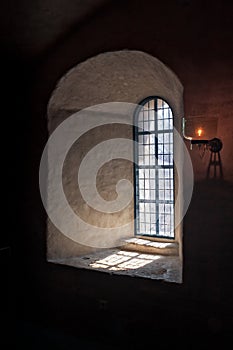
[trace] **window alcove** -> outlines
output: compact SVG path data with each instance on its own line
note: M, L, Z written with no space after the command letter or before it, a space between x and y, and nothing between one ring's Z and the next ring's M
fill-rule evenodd
M49 214L47 224L47 261L51 263L70 265L79 268L92 269L100 271L178 283L182 283L183 257L183 249L182 245L183 227L182 222L183 204L181 196L176 196L174 188L178 187L181 193L183 184L183 158L184 148L173 133L173 129L181 134L181 118L183 114L183 87L174 73L159 60L143 52L123 50L119 51L102 53L79 64L59 80L48 104L48 130L50 137L72 116L86 109L95 110L96 115L93 127L82 133L81 137L70 145L70 149L64 162L62 180L65 195L74 215L79 215L83 221L105 231L123 226L127 229L104 241L101 234L92 239L87 230L83 230L78 224L74 232L71 226L73 222L65 216L65 211L59 198L58 191L54 186L56 179L56 170L48 171L47 190L51 211L56 212L61 226L55 224ZM116 184L122 179L129 181L135 190L131 200L122 210L111 213L93 209L83 198L81 190L77 188L77 179L78 169L86 154L103 142L118 138L130 140L127 151L133 156L130 160L118 157L107 162L98 171L96 178L96 187L101 199L112 202L116 197ZM155 150L155 156L148 171L157 174L153 179L154 192L140 185L140 176L135 176L142 168L142 164ZM142 121L144 131L154 134L155 149L150 149L149 153L140 154L144 147L140 140L149 136L138 130ZM147 227L147 221L142 221L142 214L139 210L140 192L144 197L141 202L145 207L148 195L155 211L150 213L148 218L151 226ZM153 119L155 130L146 130L145 125L150 123L145 118L145 108L151 111L157 119ZM107 125L100 126L97 121L102 112L97 106L104 106L104 117ZM173 166L173 151L177 166L180 170L178 177ZM115 115L121 116L107 123L108 114ZM123 112L118 110L121 103L126 108ZM135 144L133 140L138 141L138 148L135 153ZM138 108L143 105L144 112L138 112ZM140 113L144 115L144 119L140 121ZM85 118L81 127L85 130ZM134 167L134 156L138 157ZM135 117L139 118L136 126ZM89 173L93 172L90 165ZM152 183L150 176L147 180ZM157 177L159 173L164 175ZM140 232L139 227L143 228Z

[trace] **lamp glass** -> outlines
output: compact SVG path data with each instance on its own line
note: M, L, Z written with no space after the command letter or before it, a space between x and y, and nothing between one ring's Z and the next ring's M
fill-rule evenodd
M190 117L187 117L185 125L185 131L186 135L193 138L193 139L208 140L212 139L212 138L216 137L217 131L218 122L218 118L214 117L194 116Z

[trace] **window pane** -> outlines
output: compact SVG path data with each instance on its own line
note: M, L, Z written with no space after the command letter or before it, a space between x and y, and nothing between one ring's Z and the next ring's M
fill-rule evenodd
M169 237L174 237L174 205L173 150L173 122L172 111L166 102L158 98L152 98L144 104L138 115L138 125L144 129L135 128L135 133L138 144L137 149L135 153L137 157L136 164L136 177L135 181L136 187L136 215L138 219L136 227L136 234Z

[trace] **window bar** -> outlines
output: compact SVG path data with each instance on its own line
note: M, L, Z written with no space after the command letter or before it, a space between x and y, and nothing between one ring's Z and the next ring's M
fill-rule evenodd
M156 210L155 214L156 230L156 235L159 235L159 192L159 179L158 160L158 153L159 155L158 148L158 136L157 138L158 132L158 103L156 99L154 108L155 108L154 118L155 122L155 141L154 139L155 145L155 206Z

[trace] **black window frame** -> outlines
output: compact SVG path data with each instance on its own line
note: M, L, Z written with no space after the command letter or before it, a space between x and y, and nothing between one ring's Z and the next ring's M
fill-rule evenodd
M167 101L159 96L149 96L140 102L135 112L134 117L133 137L135 142L134 143L134 206L135 228L135 237L142 236L157 238L175 239L175 230L174 226L175 214L175 168L172 156L172 164L167 165L163 164L159 164L159 145L162 146L158 142L159 134L165 133L166 130L168 134L172 134L172 142L168 143L170 148L172 144L172 154L174 154L174 135L173 131L174 125L174 115L171 107ZM140 220L139 203L147 203L147 200L139 200L139 193L140 189L139 184L139 171L142 167L139 166L139 136L145 137L143 135L155 135L154 139L155 141L154 147L155 155L155 166L153 166L148 169L155 169L155 198L152 202L157 207L154 214L156 219L154 223L156 234L142 233L140 229ZM146 105L150 103L152 100L154 104L155 126L153 132L140 128L138 120L140 113ZM172 194L172 198L169 200L159 200L159 193L160 189L159 184L159 178L158 173L159 169L169 169L169 180L172 185L169 190ZM168 106L169 113L172 117L172 128L168 129L161 129L158 132L157 124L158 120L157 116L158 108L158 101L161 101ZM159 217L161 213L159 206L161 204L168 204L174 208L170 212L170 224L172 228L170 234L164 234L160 233L160 221ZM163 144L163 160L165 156L171 157L171 152L167 156L164 152L164 142ZM154 213L150 211L150 231L151 229L151 214ZM164 229L165 227L165 210L164 208L163 216L164 214ZM165 177L162 177L163 181L165 182ZM151 179L149 175L149 182ZM145 222L145 228L146 226L146 220ZM163 124L164 126L164 119Z

